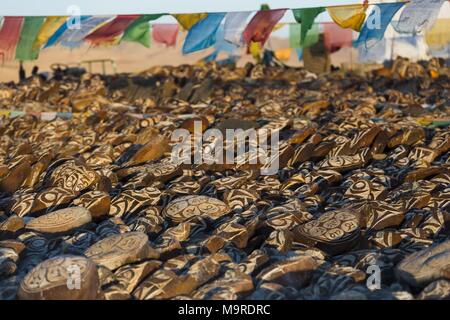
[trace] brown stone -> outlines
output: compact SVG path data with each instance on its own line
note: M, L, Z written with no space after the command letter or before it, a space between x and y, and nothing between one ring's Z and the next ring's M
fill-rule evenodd
M450 241L448 240L444 242L426 249L419 251L408 256L398 264L395 271L398 278L412 286L417 287L422 287L449 274L448 271L450 267Z
M7 175L3 177L0 181L0 192L12 193L19 189L22 184L30 173L31 169L32 162L33 160L31 156L22 156L21 160L9 169L9 171Z
M130 294L131 294L138 284L151 273L161 267L162 263L156 260L149 260L151 261L146 261L136 264L130 265L126 265L118 269L114 272L115 278L118 282L117 286L121 288Z
M220 200L204 196L185 196L176 199L169 203L163 212L163 215L169 218L175 222L181 222L196 216L207 217L214 220L230 212L230 210L228 206Z
M8 234L17 232L19 230L25 227L25 223L24 223L23 219L15 215L8 217L8 219L0 223L0 238Z
M90 260L80 256L59 256L46 260L39 264L28 273L22 281L19 288L18 295L19 299L26 300L89 300L96 299L99 288L99 284L97 272L95 264Z
M293 229L294 239L307 245L314 246L331 254L337 254L349 250L358 243L360 236L359 218L354 214L349 211L344 210L338 211L326 212L317 219L306 223Z
M276 263L266 268L259 273L256 279L261 282L272 282L287 286L294 285L297 287L302 287L308 284L311 278L313 272L318 266L317 262L313 258L306 256L302 256L292 260L284 261Z
M140 164L147 161L156 160L162 157L164 153L168 151L168 142L166 138L161 136L156 136L150 141L141 147L133 156L128 163L128 165L135 165Z
M27 229L44 233L55 234L67 232L85 225L91 221L91 217L90 213L87 209L80 207L71 207L69 208L63 209L52 212L33 219L25 225Z
M77 206L83 207L89 210L94 221L95 220L101 219L107 216L110 210L110 206L111 200L109 194L105 192L99 191L92 191L84 194L78 198L73 201L73 204Z
M159 257L159 253L149 245L148 238L146 234L138 232L127 232L129 233L112 235L99 241L90 247L85 251L85 255L97 264L104 266L111 270L114 270L126 264L137 262L147 259L154 259Z

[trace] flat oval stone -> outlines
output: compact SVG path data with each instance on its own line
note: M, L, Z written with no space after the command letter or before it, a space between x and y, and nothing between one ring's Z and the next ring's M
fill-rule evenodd
M71 190L75 192L80 192L86 189L95 183L99 178L95 171L89 169L85 166L79 163L75 163L74 161L68 161L57 167L51 174L50 181L52 186L60 187Z
M308 283L312 275L312 272L318 267L318 263L312 258L308 256L302 256L294 260L283 261L273 264L261 271L261 273L257 275L256 279L262 283L265 282L272 282L287 286L291 285L295 285L301 287Z
M52 212L41 216L36 218L32 220L26 224L26 229L32 230L45 233L59 233L66 232L84 225L91 222L91 216L90 211L86 209L81 207L71 207Z
M310 245L314 245L318 248L331 254L336 254L344 252L355 246L359 239L360 232L359 221L357 216L348 211L331 211L324 214L317 219L311 221L299 226L293 230L294 234L294 239L300 242Z
M35 267L25 276L20 285L18 292L19 299L26 300L89 300L96 299L98 293L99 281L96 266L91 260L84 257L78 256L62 255L43 261Z
M209 217L214 220L230 212L230 208L223 202L217 199L205 196L190 195L188 196L184 196L174 200L167 205L163 212L164 216L168 217L175 222L183 222L195 216Z
M7 238L9 237L6 235L12 234L23 228L25 226L23 218L20 217L15 215L12 215L9 217L4 221L0 223L0 239Z
M106 267L111 270L114 270L124 265L140 261L148 258L155 259L159 257L159 252L150 247L147 235L140 232L128 232L128 233L112 235L106 238L101 240L90 247L85 251L85 255L99 265Z
M395 271L398 278L412 286L417 287L422 287L427 285L432 282L441 278L446 278L450 273L450 239L437 245L414 253L408 256L398 264Z

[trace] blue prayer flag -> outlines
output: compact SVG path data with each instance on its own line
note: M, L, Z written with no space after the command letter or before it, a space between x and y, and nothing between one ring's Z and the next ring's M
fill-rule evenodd
M62 24L48 40L44 47L45 48L47 48L58 43L60 39L60 38L68 28L68 21L66 21L66 22ZM89 16L81 16L80 19L80 23L89 18L91 17Z
M192 27L189 31L184 42L182 52L186 54L208 48L216 43L216 32L219 27L221 22L225 16L225 13L209 13L207 17L201 20Z
M355 41L354 46L358 46L364 43L366 48L368 48L367 42L370 40L376 40L376 42L383 39L383 37L388 26L394 16L397 12L405 3L401 2L399 3L385 3L377 4L374 8L365 22L360 33L359 38Z

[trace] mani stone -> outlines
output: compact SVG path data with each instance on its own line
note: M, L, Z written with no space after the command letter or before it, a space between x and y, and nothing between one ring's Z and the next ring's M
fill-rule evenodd
M179 223L196 216L208 217L214 220L230 212L230 208L223 202L217 199L205 196L190 195L188 196L184 196L174 200L168 204L163 213L167 217L173 221Z
M314 246L332 255L334 255L345 252L353 248L358 242L360 238L359 218L354 214L348 211L342 211L340 210L323 213L318 219L308 222L293 229L295 240L310 246Z
M423 290L417 297L418 300L449 300L450 298L450 281L442 279L431 283L426 287Z
M194 263L185 274L178 274L172 270L164 269L160 269L158 270L140 284L133 293L134 297L140 300L149 300L153 299L157 300L173 298L177 296L189 294L218 275L220 270L220 264L210 256L209 256Z
M52 212L41 216L36 218L32 220L26 224L26 229L50 234L67 232L87 224L91 222L91 216L90 211L86 209L81 207L71 207Z
M318 268L318 262L310 256L301 256L294 260L281 261L270 266L261 271L256 278L261 283L267 282L276 283L286 286L292 286L294 285L299 288L307 285L311 278L314 270Z
M422 287L427 285L432 282L441 278L445 278L450 279L450 239L437 245L414 253L408 256L398 264L395 271L398 278L403 281L414 287Z
M51 174L50 177L50 181L51 185L55 187L59 187L77 192L80 192L95 184L99 177L98 176L95 171L89 169L85 166L81 164L74 161L68 161L57 167Z
M13 236L15 232L16 232L21 229L25 226L24 220L20 217L16 215L12 215L9 217L4 221L0 223L0 240L3 239L7 239Z
M28 273L21 282L18 292L19 299L24 300L92 300L97 298L99 282L96 266L91 260L80 256L62 255L41 262Z
M111 270L114 270L126 264L134 263L146 259L155 259L159 258L159 252L150 247L147 235L140 232L129 232L122 234L115 234L101 240L90 247L85 251L85 255L91 259L96 263L105 267Z
M84 194L78 198L73 201L74 204L83 207L87 208L90 212L93 219L98 220L108 216L110 208L111 200L108 193L100 191L92 191Z
M151 273L156 270L160 268L162 263L156 260L151 260L149 261L145 261L141 263L130 265L126 265L116 270L114 274L116 282L118 282L117 287L125 291L130 294L137 286L137 285Z

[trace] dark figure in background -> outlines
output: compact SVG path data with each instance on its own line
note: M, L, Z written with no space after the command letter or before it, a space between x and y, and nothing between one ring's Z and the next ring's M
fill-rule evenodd
M23 63L24 62L20 61L19 74L19 81L21 82L25 80L26 78L26 73L24 68L23 67Z
M266 49L265 51L264 49L262 61L265 66L269 66L273 65L273 61L275 56L273 51L271 50Z
M263 53L262 63L266 66L276 66L280 67L284 65L283 63L276 59L274 52L274 51L267 49L265 49Z
M38 75L39 67L35 65L32 70L32 76L34 76Z
M317 43L310 47L305 48L303 52L303 57L304 65L305 69L316 74L328 73L331 69L331 63L330 52L326 47L324 43L324 38L321 34Z
M48 72L39 72L39 67L36 65L35 65L32 70L32 74L30 78L32 78L38 76L42 81L46 81L48 77Z
M63 70L59 66L54 70L53 79L54 79L58 81L62 80L63 78Z

